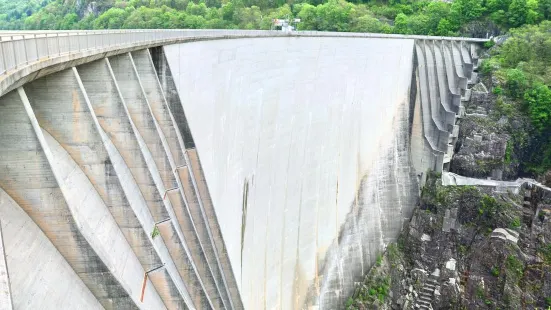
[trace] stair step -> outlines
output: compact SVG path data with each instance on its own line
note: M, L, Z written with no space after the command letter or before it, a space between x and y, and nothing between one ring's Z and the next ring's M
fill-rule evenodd
M423 295L419 295L418 298L420 300L422 300L426 301L430 303L432 300L432 296Z
M422 300L417 300L417 303L426 305L430 305L431 303L430 301Z
M434 293L435 288L430 288L426 286L424 287L423 287L421 291L425 291L431 294Z
M419 296L423 296L423 295L425 296L432 297L432 293L434 292L425 291L421 291L420 293L419 291Z

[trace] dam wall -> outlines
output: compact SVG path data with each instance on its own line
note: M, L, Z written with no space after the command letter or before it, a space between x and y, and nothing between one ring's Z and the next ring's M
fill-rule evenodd
M101 44L101 52L77 49L44 60L6 69L0 79L0 221L0 309L333 309L341 307L385 246L394 241L414 208L426 169L443 170L452 154L462 111L461 101L469 98L468 86L476 81L476 47L465 40L359 34L308 33L270 36L270 32L203 32L199 38L163 34L132 46L132 38L123 40L117 48ZM33 45L25 42L24 47L39 48L43 42L54 43L48 32ZM93 43L78 36L80 47ZM55 51L55 43L47 51Z
M209 41L165 46L164 50L194 139L233 270L246 309L299 309L305 304L317 304L323 309L342 304L353 283L375 260L378 253L395 238L403 221L409 217L417 194L416 178L409 161L409 98L413 64L414 40L327 38L264 38L252 40Z

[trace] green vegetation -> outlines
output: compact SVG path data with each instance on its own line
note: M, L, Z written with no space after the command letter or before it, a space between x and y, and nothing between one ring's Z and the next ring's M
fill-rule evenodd
M549 17L551 13L551 0L456 0L451 3L440 1L388 0L353 0L349 2L342 0L291 0L287 1L247 0L157 0L153 1L139 0L101 0L97 1L83 0L0 0L0 29L107 29L130 28L221 28L270 29L272 18L301 18L299 29L312 30L370 32L437 35L485 35L489 29L502 31L525 24L534 24Z
M511 220L511 221L510 225L509 225L511 229L515 229L515 230L521 227L521 222L520 217L516 216Z
M510 128L510 133L512 137L512 145L507 144L506 161L510 162L512 153L518 155L521 173L529 173L535 175L543 174L551 168L551 135L548 134L551 129L551 90L548 85L551 85L551 21L544 21L537 25L526 25L510 31L510 37L501 46L492 48L491 58L482 62L481 71L485 74L490 74L497 78L499 85L493 88L493 93L497 95L496 108L499 114L523 120L524 128ZM551 3L540 1L540 7L545 6L545 18L549 18L551 10Z
M157 226L155 225L153 230L151 234L151 236L153 239L159 235L160 235L160 232Z
M379 277L375 279L375 283L373 283L371 287L367 290L368 294L367 296L362 296L367 300L375 298L381 302L383 302L387 296L390 290L390 279L387 275L387 277Z
M491 273L494 277L498 277L500 274L500 269L496 266L494 266L493 268L492 266Z
M551 243L550 243L538 249L539 254L541 254L546 264L551 264Z
M524 272L524 266L523 262L513 255L509 255L506 260L506 271L508 278L511 278L516 284L521 279Z
M374 265L370 270L363 283L359 287L355 294L348 299L345 304L345 309L349 310L366 309L371 309L374 307L378 307L386 302L391 290L391 283L394 281L395 277L394 273L399 264L403 264L403 258L404 254L401 249L399 244L395 243L390 243L384 254L378 256Z

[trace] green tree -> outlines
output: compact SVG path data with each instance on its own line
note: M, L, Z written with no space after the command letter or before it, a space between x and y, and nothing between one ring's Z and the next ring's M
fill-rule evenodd
M94 21L93 25L94 29L118 29L122 27L129 14L125 10L118 8L111 8L102 14Z
M78 22L78 15L75 13L67 13L60 22L59 27L59 29L66 30L73 29L75 28Z
M411 32L410 31L408 27L408 18L405 14L401 13L396 16L394 23L394 29L393 29L395 33L403 34L407 34Z
M526 23L527 16L528 12L528 9L526 0L512 0L508 10L508 22L511 27L517 27L522 25Z
M444 2L439 1L435 1L429 3L425 10L425 14L428 18L426 27L434 33L440 24L441 20L449 18L451 4Z
M453 27L451 23L446 19L441 19L439 23L438 24L437 29L435 34L439 36L448 36L453 35Z
M544 130L549 128L551 124L551 91L548 86L541 84L536 85L525 93L524 98L526 101L529 110L531 121L535 128L540 132Z
M354 24L351 29L351 31L356 32L380 33L390 33L391 29L389 25L381 22L377 19L373 17L368 15L364 15L357 18Z
M463 24L478 18L483 14L485 9L482 5L482 1L476 0L455 0L452 4L450 10L450 16L452 23L454 23L456 27L458 27Z
M551 0L539 0L538 3L538 10L540 15L545 19L550 19L551 17Z
M318 27L318 20L316 12L316 7L312 5L307 3L304 3L300 5L300 11L298 12L298 16L301 20L301 23L298 25L299 29L304 30L316 30Z
M514 98L522 98L524 94L524 90L528 87L528 82L525 75L523 71L519 69L509 69L506 73L506 85L510 95Z

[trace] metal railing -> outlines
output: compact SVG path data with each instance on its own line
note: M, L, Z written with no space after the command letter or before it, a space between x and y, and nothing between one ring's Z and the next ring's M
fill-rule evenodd
M0 75L6 76L9 72L45 59L53 58L75 53L88 53L95 50L99 53L112 50L122 49L126 47L154 44L161 44L168 41L186 40L191 38L261 36L271 36L284 35L280 32L268 31L209 30L121 30L117 31L40 31L0 32Z
M208 30L151 29L147 30L126 30L68 31L0 31L0 82L12 73L22 68L42 61L67 55L74 55L74 58L82 57L126 48L175 43L182 41L197 39L222 38L257 37L296 36L323 37L397 38L475 41L482 42L487 40L481 39L446 37L409 36L386 34L326 32L308 31L287 32L264 30ZM59 62L64 62L61 58Z

